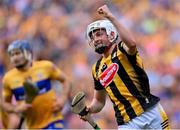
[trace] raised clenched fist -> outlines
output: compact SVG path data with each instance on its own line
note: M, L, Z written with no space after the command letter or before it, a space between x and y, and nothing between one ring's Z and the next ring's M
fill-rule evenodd
M99 15L100 15L107 18L112 16L113 15L109 9L107 5L102 5L104 6L99 7L97 11Z

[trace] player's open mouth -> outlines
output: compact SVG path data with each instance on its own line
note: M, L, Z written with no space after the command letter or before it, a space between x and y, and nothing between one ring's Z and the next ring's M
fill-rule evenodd
M99 43L95 44L95 47L98 48L103 46L103 43Z

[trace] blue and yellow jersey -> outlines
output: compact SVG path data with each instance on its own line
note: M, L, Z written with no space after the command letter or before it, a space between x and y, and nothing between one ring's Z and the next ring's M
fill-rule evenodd
M17 101L17 103L21 103L25 100L25 96L24 92L23 83L27 78L31 78L34 83L35 83L39 90L39 94L34 100L32 103L32 107L31 109L27 111L25 118L27 128L45 128L50 124L59 120L62 120L63 118L62 114L60 112L56 113L52 113L52 106L54 102L55 94L55 92L53 88L52 90L51 80L55 80L59 77L61 72L58 68L54 66L54 64L49 61L35 61L32 63L32 67L25 71L19 71L19 70L15 68L6 73L3 79L3 96L7 98L11 98L13 94L14 95Z
M109 57L106 58L102 57L94 64L92 68L92 72L94 80L95 88L96 90L100 90L105 89L107 92L114 106L115 114L117 121L118 125L121 125L138 116L144 112L146 110L156 104L160 99L150 93L149 82L147 75L144 70L141 58L139 56L138 51L137 53L133 55L129 55L124 49L122 45L124 43L120 42L114 49L112 53Z

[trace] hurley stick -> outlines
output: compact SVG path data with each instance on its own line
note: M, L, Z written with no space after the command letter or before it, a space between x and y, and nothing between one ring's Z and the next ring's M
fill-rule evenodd
M86 107L84 99L85 97L85 93L83 92L78 92L74 97L71 104L71 109L73 113L78 114L81 116L86 116L86 119L89 123L94 129L100 129L98 125L97 124L90 115L90 114L87 113L90 111L87 111L87 107Z

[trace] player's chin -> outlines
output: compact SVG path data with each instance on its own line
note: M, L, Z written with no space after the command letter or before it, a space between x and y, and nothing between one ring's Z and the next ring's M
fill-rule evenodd
M18 68L23 68L24 66L24 64L19 62L18 63L14 63L14 66Z

